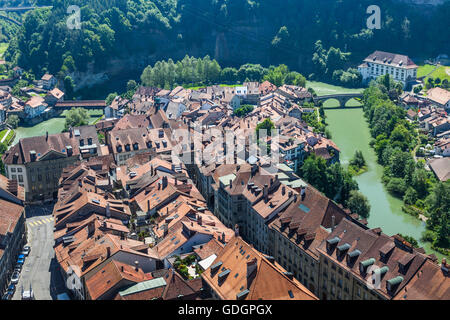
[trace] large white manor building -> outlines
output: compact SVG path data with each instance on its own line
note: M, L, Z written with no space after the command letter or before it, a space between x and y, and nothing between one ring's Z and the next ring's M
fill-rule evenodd
M391 74L394 80L402 82L406 86L407 84L415 81L417 77L417 71L418 67L408 56L379 51L376 51L368 56L361 65L358 66L358 71L361 73L364 83L367 83L381 75Z

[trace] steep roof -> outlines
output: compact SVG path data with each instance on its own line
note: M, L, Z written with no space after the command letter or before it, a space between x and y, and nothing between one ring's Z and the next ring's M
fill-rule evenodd
M384 65L388 66L408 68L419 68L409 57L405 55L397 54L381 51L376 51L363 60L370 63L373 62Z
M271 261L266 257L244 241L239 237L235 237L229 242L218 256L211 267L202 273L202 278L218 295L222 300L235 300L239 299L252 300L262 299L267 300L317 300L317 297L294 278L290 279L285 270L273 260Z
M86 288L92 300L97 300L106 294L114 296L122 287L145 280L152 276L148 276L140 269L136 270L135 267L129 265L112 259L101 268L97 270L93 275L86 279ZM110 292L115 289L115 292Z

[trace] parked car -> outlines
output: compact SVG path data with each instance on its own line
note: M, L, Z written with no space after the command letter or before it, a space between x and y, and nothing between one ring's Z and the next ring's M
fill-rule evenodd
M16 267L15 265L14 271L20 272L22 269L22 265L20 264L16 264Z
M29 251L26 251L24 250L20 252L20 255L24 255L22 256L27 257L29 253Z
M20 257L17 261L17 264L24 264L24 259L20 259Z
M23 259L24 260L25 259L25 255L21 253L20 255L19 253L18 259Z
M20 253L23 254L26 256L28 256L31 250L31 247L29 246L24 246L23 251Z
M8 293L12 293L10 294L14 295L16 289L16 285L11 283L8 287L7 292Z
M14 271L12 275L11 282L13 284L17 284L19 280L20 274L18 271Z

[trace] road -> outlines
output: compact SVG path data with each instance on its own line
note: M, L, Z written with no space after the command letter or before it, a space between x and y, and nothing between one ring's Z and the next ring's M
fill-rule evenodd
M31 247L31 251L24 264L13 300L21 300L22 289L29 290L31 284L36 300L55 300L58 294L65 292L65 285L57 266L53 246L54 242L53 231L54 222L51 214L52 208L48 206L42 206L38 207L28 207L26 212L27 218L26 220L28 232L28 243Z

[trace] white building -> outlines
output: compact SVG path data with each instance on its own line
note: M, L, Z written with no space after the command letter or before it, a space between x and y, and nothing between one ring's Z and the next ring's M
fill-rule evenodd
M416 80L418 67L408 56L379 51L376 51L368 56L361 65L358 66L358 70L361 74L365 84L382 75L389 74L397 81L402 82L405 86L410 83Z

